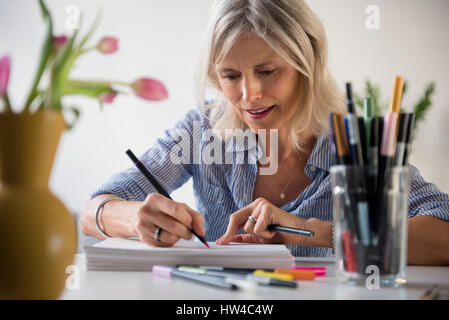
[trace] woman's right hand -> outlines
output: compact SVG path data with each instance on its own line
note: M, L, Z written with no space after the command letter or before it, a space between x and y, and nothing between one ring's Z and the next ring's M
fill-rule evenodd
M193 229L199 236L204 236L205 232L202 215L185 204L174 201L158 193L150 193L139 208L134 216L131 223L136 235L140 238L141 241L153 246L172 246L181 238L188 240L192 239L193 235L190 230ZM155 233L158 227L162 229L157 240L155 240Z

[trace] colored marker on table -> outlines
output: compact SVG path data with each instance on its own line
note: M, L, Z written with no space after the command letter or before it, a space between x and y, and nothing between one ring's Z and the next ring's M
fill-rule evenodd
M211 275L237 279L251 281L260 285L282 286L294 288L297 287L297 283L294 281L283 280L271 277L271 273L269 274L267 273L262 275L261 271L267 272L263 270L259 270L249 269L251 271L233 270L230 268L222 268L222 270L212 269L207 269L203 267L187 266L179 266L178 270L185 272L197 273L198 274Z
M293 278L293 280L314 280L316 276L315 272L312 270L301 270L283 269L275 269L274 273L277 274L287 275L291 275Z
M321 276L325 276L327 271L326 267L292 267L291 270L299 270L312 271L314 272L316 276L320 277Z
M253 272L253 275L258 276L267 277L271 277L269 278L285 281L292 281L294 280L294 276L291 274L287 273L283 273L267 271L260 269L258 269Z
M239 288L236 285L228 282L222 277L181 271L175 268L167 266L156 265L151 269L155 275L167 278L175 277L188 280L199 283L220 288L229 289L234 290Z

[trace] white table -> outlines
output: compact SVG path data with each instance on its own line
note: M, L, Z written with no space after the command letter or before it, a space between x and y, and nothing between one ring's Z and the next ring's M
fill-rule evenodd
M327 266L327 275L323 277L316 277L314 281L300 281L297 289L259 286L254 291L242 290L232 291L205 286L181 279L166 279L155 276L150 272L130 272L86 271L84 254L77 254L75 262L79 277L79 282L76 278L76 272L66 275L73 280L71 283L75 288L65 289L60 298L65 299L120 299L126 300L130 299L137 300L145 299L154 300L209 300L213 299L222 300L273 300L342 299L417 299L434 283L441 285L445 288L449 288L449 267L407 266L407 283L399 288L391 288L369 289L359 286L350 286L340 283L335 277L335 266L329 259L311 258L297 258L296 265L301 266ZM77 283L80 288L76 288Z

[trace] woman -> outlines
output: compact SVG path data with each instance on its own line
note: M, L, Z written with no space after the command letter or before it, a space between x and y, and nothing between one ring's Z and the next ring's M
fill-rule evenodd
M191 177L198 211L160 195L136 168L132 168L117 174L93 193L83 212L81 222L83 233L103 239L104 235L118 237L137 237L149 244L159 246L171 246L181 238L192 239L192 229L209 240L224 244L235 241L287 244L295 256L326 256L331 254L332 240L332 205L329 178L330 158L327 120L329 112L345 112L344 96L327 71L327 49L324 29L315 15L303 0L233 0L220 0L215 3L208 27L198 80L198 90L201 109L192 110L148 150L140 159L169 193L178 188ZM417 169L411 166L412 186L409 204L409 263L434 264L449 263L449 197L422 179ZM315 237L300 237L267 231L268 224L280 224L314 231ZM220 96L211 103L203 103L208 84L217 90ZM252 142L252 132L262 143L263 156ZM95 223L95 212L102 210L98 229ZM245 234L235 234L243 228Z

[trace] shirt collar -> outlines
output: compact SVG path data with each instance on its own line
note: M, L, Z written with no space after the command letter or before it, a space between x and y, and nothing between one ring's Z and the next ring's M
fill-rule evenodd
M330 168L333 164L330 149L330 143L329 136L322 135L318 137L316 141L312 151L309 157L307 162L307 166L309 170L313 171L317 168L321 169L325 171L329 172ZM233 152L252 151L256 151L256 147L257 135L252 131L248 129L247 131L243 130L237 132L237 133L232 134L236 137L233 142L230 140L225 140L226 152ZM256 157L259 158L260 154L256 155ZM261 147L257 150L260 151ZM260 144L260 141L257 142Z
M319 136L316 141L313 149L308 159L307 166L309 170L313 171L317 168L321 169L325 171L329 172L331 164L333 164L330 149L330 141L328 136Z

